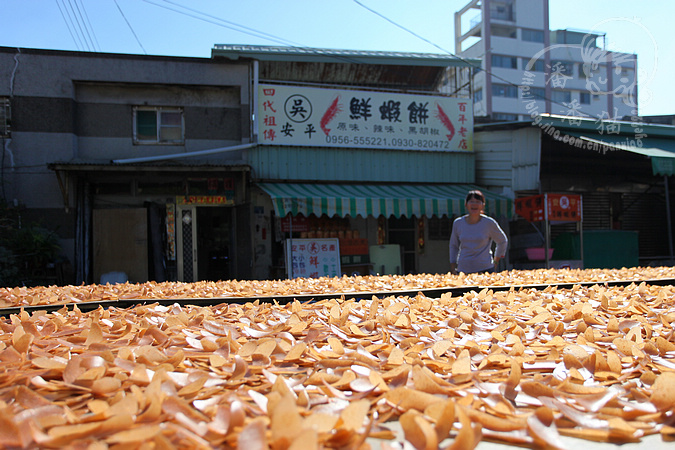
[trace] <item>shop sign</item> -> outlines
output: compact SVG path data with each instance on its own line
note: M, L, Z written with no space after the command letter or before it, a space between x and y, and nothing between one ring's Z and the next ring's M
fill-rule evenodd
M564 194L544 194L515 199L516 213L530 222L544 221L544 220L564 222L580 222L582 217L582 204L580 195Z
M579 195L557 194L547 194L548 221L578 222L581 221L582 214L581 207L581 199Z
M260 84L258 95L258 139L261 144L324 147L337 147L472 152L473 126L472 102L466 99L417 94L392 93L375 91L318 88L295 86Z
M234 205L234 200L229 197L221 195L215 195L213 196L177 196L176 201L176 205L186 205L205 206L228 205Z
M295 278L300 277L304 278L337 277L341 276L341 271L339 245L339 240L335 238L322 239L286 239L286 266L289 278Z
M296 217L288 216L281 218L281 232L304 232L309 231L309 222L307 218L303 216Z

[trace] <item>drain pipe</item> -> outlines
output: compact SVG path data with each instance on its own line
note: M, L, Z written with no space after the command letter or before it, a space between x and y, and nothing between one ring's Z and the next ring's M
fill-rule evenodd
M149 162L194 157L237 151L254 147L258 144L252 143L244 144L228 147L224 147L206 150L184 153L150 156L133 158L112 160L112 163L117 164L125 164Z

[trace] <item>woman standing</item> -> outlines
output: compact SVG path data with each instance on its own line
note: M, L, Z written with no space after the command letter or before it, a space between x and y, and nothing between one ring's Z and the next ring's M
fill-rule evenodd
M454 220L450 241L450 271L454 274L458 273L493 272L499 260L505 256L508 240L506 235L495 220L483 214L485 203L485 196L479 190L473 190L468 193L465 203L467 214ZM493 241L497 244L493 258L491 246Z

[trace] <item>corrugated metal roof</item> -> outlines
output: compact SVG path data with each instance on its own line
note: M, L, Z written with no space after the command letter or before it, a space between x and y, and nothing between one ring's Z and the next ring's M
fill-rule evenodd
M449 54L438 54L374 51L344 50L311 48L233 45L216 45L212 50L212 58L228 58L234 60L258 60L258 78L262 81L330 85L346 85L370 88L412 91L438 91L447 71L464 71L468 73L460 79L468 79L472 67L480 67L480 61L476 59L467 59ZM469 95L462 89L460 95Z
M445 67L453 66L460 67L480 66L480 60L475 58L465 58L450 54L444 54L380 51L352 50L342 49L329 49L301 47L264 46L220 44L216 44L212 50L212 57L225 57L233 59L245 58L256 59L260 61L330 62L335 63L379 64Z
M535 124L533 120L529 120L506 122L482 123L474 123L474 129L476 132L481 131L487 131L501 129L513 129L532 126L549 129L557 129L563 131L590 132L599 132L603 127L607 128L611 125L618 129L620 134L629 135L634 135L637 133L643 133L650 137L664 138L669 139L675 137L675 125L649 123L637 121L619 120L603 120L602 123L596 118L542 114L540 124ZM637 131L638 127L641 131Z

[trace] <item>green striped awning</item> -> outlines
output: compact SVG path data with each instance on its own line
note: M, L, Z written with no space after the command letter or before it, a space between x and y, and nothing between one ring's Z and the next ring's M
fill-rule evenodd
M271 197L276 215L284 218L287 214L308 216L311 214L333 216L368 216L423 217L460 215L465 213L464 201L468 191L481 188L472 185L438 184L338 184L278 183L257 183ZM509 218L513 216L513 202L510 198L480 189L486 197L486 214L497 217L505 216Z

